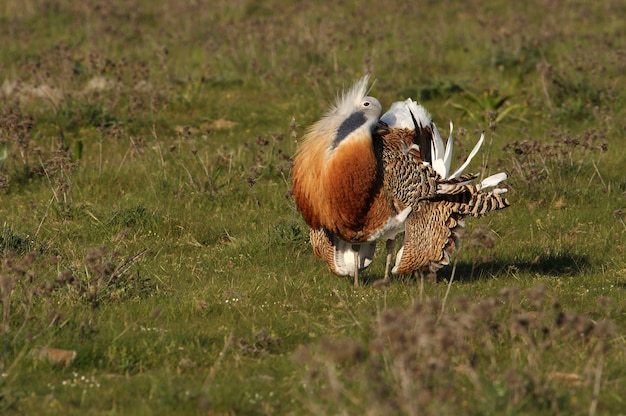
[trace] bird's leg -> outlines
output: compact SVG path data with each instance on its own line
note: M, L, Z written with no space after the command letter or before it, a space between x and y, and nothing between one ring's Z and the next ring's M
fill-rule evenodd
M354 251L355 266L354 273L354 286L357 287L359 286L359 249L358 245L353 245L352 247Z
M420 279L420 290L419 294L420 302L423 302L423 297L424 279L424 275L423 271L419 270L413 272L413 273L415 277L415 273L419 273Z
M384 278L382 283L386 283L385 284L389 282L389 269L392 258L394 247L395 249L395 239L388 239L386 242L386 247L387 253L385 271Z
M436 270L430 270L428 273L428 279L430 284L436 285L437 283L437 275Z

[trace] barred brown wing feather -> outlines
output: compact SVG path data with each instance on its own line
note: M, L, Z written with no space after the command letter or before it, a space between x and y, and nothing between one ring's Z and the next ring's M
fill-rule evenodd
M449 254L445 252L446 247L451 251L456 245L451 231L458 225L452 217L453 213L452 204L441 202L419 201L418 209L413 211L406 220L405 234L402 248L398 255L393 272L397 274L410 274L415 271L424 271L429 270L433 271L449 262Z

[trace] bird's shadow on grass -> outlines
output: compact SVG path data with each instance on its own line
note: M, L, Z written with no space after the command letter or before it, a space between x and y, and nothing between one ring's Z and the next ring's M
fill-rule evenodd
M496 259L484 262L457 262L454 279L458 281L470 281L486 279L499 275L511 275L519 273L537 274L542 276L559 277L574 276L590 268L591 264L587 256L576 255L572 254L564 254L560 255L551 255L537 256L532 259L517 259L510 261L503 259ZM438 278L450 277L451 271L445 274L442 273L438 274Z
M520 273L527 273L553 277L559 277L574 276L590 268L591 264L587 256L568 254L554 255L537 256L533 258L512 260L500 259L478 262L458 261L454 267L454 263L439 270L436 277L438 281L448 280L454 271L454 281L467 282L482 280L504 275L514 275ZM376 274L368 274L362 278L365 285L373 284L383 277ZM411 279L411 276L394 276L391 280Z

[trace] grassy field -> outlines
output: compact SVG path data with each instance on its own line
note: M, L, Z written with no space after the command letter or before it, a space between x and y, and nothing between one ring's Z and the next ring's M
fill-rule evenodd
M0 405L1 414L533 414L626 414L626 147L622 144L626 128L626 7L622 1L587 2L429 1L160 1L6 0L0 3L0 299L2 306ZM466 155L484 129L488 145L469 171L508 172L510 208L480 220L469 220L463 246L452 267L440 270L436 286L398 277L384 290L370 283L383 276L384 246L359 288L331 274L309 247L307 227L295 209L290 189L292 155L307 126L317 120L342 89L367 72L376 80L372 92L385 106L411 96L427 107L444 134L454 120L458 156Z

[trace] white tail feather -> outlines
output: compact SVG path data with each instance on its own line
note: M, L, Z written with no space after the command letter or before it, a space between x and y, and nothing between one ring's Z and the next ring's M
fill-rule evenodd
M469 164L473 158L477 153L482 145L484 141L484 132L475 146L468 157L465 161L462 166L457 169L449 178L450 179L456 178L456 177L460 175L463 171Z
M432 133L433 139L431 142L431 154L433 167L438 174L443 178L446 178L449 171L446 166L445 160L445 156L446 150L444 146L443 140L435 124L436 123L432 123Z
M483 133L474 147L462 165L451 174L450 173L454 141L453 136L453 124L450 120L450 132L445 146L441 135L427 110L422 106L418 104L410 98L403 101L394 102L386 113L380 119L392 128L402 128L415 129L415 121L421 126L431 126L432 130L431 152L432 164L433 169L444 179L454 179L461 175L476 155L484 143L485 137ZM495 186L507 178L506 173L500 173L489 177L483 180L479 185L481 189ZM365 82L358 87L363 90ZM439 192L445 192L442 188ZM507 191L505 190L498 193Z
M496 186L503 181L507 179L507 174L504 172L500 172L500 173L492 175L482 180L479 185L479 188L482 189L491 187Z
M389 109L380 119L382 121L392 128L404 129L405 128L413 130L415 127L411 113L412 113L418 123L423 126L431 124L431 117L427 110L423 106L419 105L411 99L409 97L407 100L403 101L394 102Z
M453 130L453 124L450 120L450 130L446 148L445 153L444 160L446 171L447 174L450 170L452 156L453 144L453 138L452 134Z
M406 108L410 111L407 115L411 121L411 125L407 128L413 128L415 127L412 121L411 112L421 126L431 125L432 119L430 113L422 106L418 104L410 98L405 101L406 105Z

